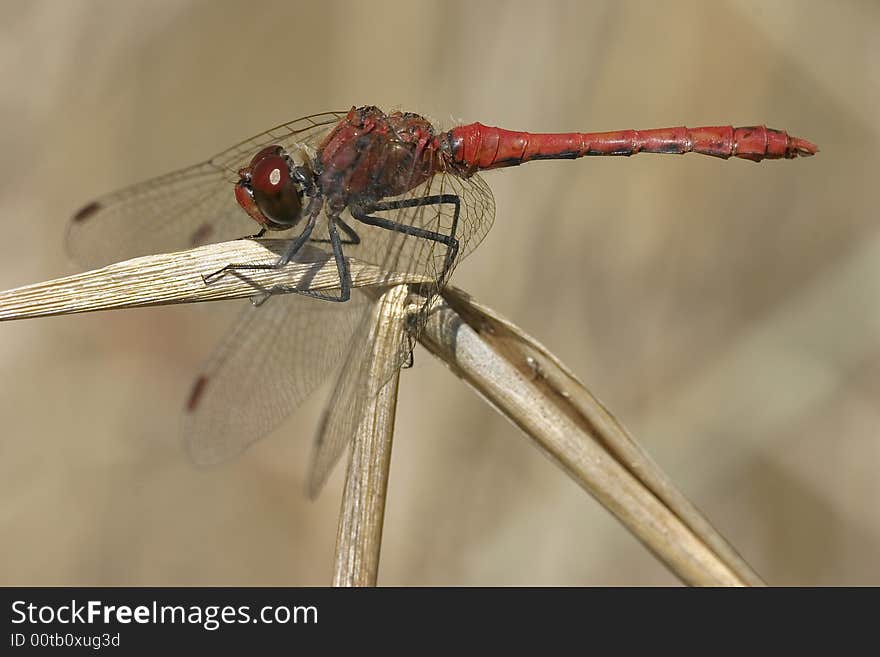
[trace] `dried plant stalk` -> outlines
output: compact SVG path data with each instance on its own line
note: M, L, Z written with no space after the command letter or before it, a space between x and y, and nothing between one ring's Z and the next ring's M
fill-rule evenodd
M0 321L102 310L191 302L253 297L256 293L254 285L267 289L279 284L314 290L327 290L340 287L335 263L325 252L308 248L301 251L293 261L283 268L224 275L207 286L202 277L218 270L230 263L274 263L290 240L237 240L228 242L208 245L186 251L136 258L79 274L0 292ZM419 281L414 275L387 274L377 267L349 258L353 286L358 287Z
M619 423L559 361L534 339L486 308L475 303L463 291L448 287L432 313L421 342L526 434L576 482L588 491L686 583L697 585L763 585L761 579L671 483L654 462L637 446Z
M465 292L448 287L436 302L421 338L422 343L530 437L575 480L605 506L686 583L704 585L762 585L762 581L627 434L620 424L550 352L511 323L472 301ZM321 251L305 248L292 263L281 269L227 275L207 286L202 278L231 262L273 262L288 244L288 240L238 240L174 253L138 258L72 276L0 292L0 320L6 320L142 306L253 297L256 285L266 289L278 284L313 290L339 288L335 264ZM353 447L339 527L334 583L340 585L373 585L376 581L398 381L396 375L370 404ZM348 258L355 287L374 287L370 294L385 295L376 306L373 364L380 364L383 353L391 353L405 336L404 307L409 285L423 282L413 275L389 274L376 267Z
M370 358L368 389L380 389L378 394L368 402L352 443L338 526L333 586L376 586L387 488L390 465L399 378L399 369L395 372L391 380L383 384L381 378L387 370L382 363L397 356L406 337L406 304L409 293L408 286L400 285L387 290L373 307L373 334L369 342L373 348Z

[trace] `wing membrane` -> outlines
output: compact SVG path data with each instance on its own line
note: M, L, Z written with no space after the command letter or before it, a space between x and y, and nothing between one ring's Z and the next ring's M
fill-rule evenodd
M384 363L372 364L374 328L370 320L372 313L366 313L352 341L317 433L309 478L308 493L313 497L318 494L333 468L351 441L364 417L366 406L399 368L409 361L424 318L417 316L410 326L410 335L400 341L400 350ZM422 286L422 293L428 301L440 291L440 277L446 256L446 246L437 242L361 223L348 216L345 221L353 226L361 236L361 244L346 246L346 253L381 266L385 271L410 273L428 276L433 282ZM459 255L452 267L474 250L487 233L494 219L494 200L486 183L478 175L466 180L440 173L430 180L397 199L406 201L433 196L454 195L458 197L460 210L455 231L459 244ZM402 224L448 235L452 233L455 206L450 204L430 204L377 212L376 215Z
M465 179L440 172L424 183L396 198L383 199L383 203L398 201L409 202L431 197L452 196L459 198L459 213L453 236L454 204L442 203L412 206L374 212L374 216L401 224L455 237L459 243L459 253L446 275L448 280L458 263L473 251L489 231L494 219L494 200L487 184L478 175ZM428 303L445 282L440 280L447 252L446 244L375 226L365 225L347 214L344 220L361 235L361 244L345 246L346 255L377 265L387 272L398 272L427 277L431 282L421 286L421 291ZM416 317L413 322L410 339L404 342L395 362L399 368L409 360L413 344L417 340L422 318Z
M372 299L355 289L347 304L329 303L294 294L273 296L260 306L248 306L198 378L185 414L184 437L189 452L197 463L215 463L233 456L273 429L335 369L342 365L334 392L323 419L312 462L310 493L317 493L362 421L366 406L392 374L408 361L422 323L417 319L398 353L379 365L372 363L374 333ZM346 112L326 112L286 123L239 143L204 162L110 193L82 209L70 223L67 239L69 252L83 265L96 266L141 255L185 249L201 244L239 238L255 231L257 227L237 205L233 191L240 169L248 165L254 154L269 144L279 144L295 158L298 151L312 159L325 134L345 116ZM386 271L412 274L429 278L420 291L428 300L438 293L457 263L477 247L493 223L495 207L490 189L478 175L465 179L441 172L397 198L386 198L372 216L401 225L453 236L459 241L459 254L442 280L447 247L436 241L358 222L347 212L340 217L360 235L360 243L345 245L346 255L377 265ZM453 203L420 203L419 199L452 196L458 199L458 217ZM328 237L326 214L312 237L320 242Z
M260 306L248 306L208 363L195 385L186 410L183 429L184 441L193 460L200 464L216 463L234 456L273 429L339 366L369 304L368 299L359 293L346 303L332 303L294 294L273 296Z
M93 267L138 256L186 249L202 244L236 239L255 232L257 227L238 206L234 197L233 186L238 179L237 171L248 165L253 155L266 145L279 144L291 153L301 148L311 155L325 133L346 115L341 112L329 112L305 117L283 124L232 146L205 162L160 176L106 195L87 205L76 214L68 227L66 247L75 260L84 266Z

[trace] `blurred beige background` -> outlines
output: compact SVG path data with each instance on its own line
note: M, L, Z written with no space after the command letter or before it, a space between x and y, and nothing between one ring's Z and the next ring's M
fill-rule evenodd
M454 281L535 335L580 375L754 567L772 584L880 584L880 226L877 222L880 96L880 6L873 2L750 1L680 2L193 2L49 0L27 3L0 1L0 219L3 229L0 289L72 273L61 244L70 212L99 193L195 162L247 136L299 115L363 104L418 111L448 126L460 119L534 131L585 130L761 122L816 141L823 151L812 160L766 163L660 156L537 163L487 175L498 201L496 225L484 243L459 269ZM178 415L194 374L225 328L209 311L189 306L13 322L0 325L0 569L0 584L328 585L343 467L315 504L303 495L310 441L326 388L277 432L225 467L196 471L177 441ZM676 580L596 503L423 350L403 375L379 583L387 585L535 585L674 584Z

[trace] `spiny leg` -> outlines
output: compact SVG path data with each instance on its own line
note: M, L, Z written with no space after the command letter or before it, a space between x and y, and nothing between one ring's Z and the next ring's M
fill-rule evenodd
M450 204L454 206L453 216L449 235L438 232L404 224L379 217L371 216L368 212L350 208L352 216L360 222L407 235L437 242L448 246L443 268L438 278L438 287L443 287L454 263L459 249L459 242L455 236L460 212L460 199L457 195L447 194L441 194L412 199L398 200L379 202L371 206L369 212L376 212L393 210L411 207L420 207L433 205ZM414 360L414 338L412 333L407 332L407 339L409 343L407 360L403 367L412 367Z
M355 230L348 225L343 219L337 217L336 222L339 227L346 236L340 241L344 245L357 245L361 243L361 239ZM317 238L313 238L310 242L317 243L329 243L331 240Z
M335 223L336 219L330 216L328 229L333 253L340 279L340 294L336 296L314 291L302 290L287 286L278 285L266 290L256 285L252 285L262 294L253 301L255 305L261 305L273 294L287 292L294 292L315 298L329 301L344 302L350 298L351 278L349 267L342 250L342 244ZM230 264L219 270L203 277L205 283L209 284L218 277L228 272L236 275L242 270L248 271L261 270L274 270L286 266L308 240L314 228L319 211L310 212L307 223L302 232L288 247L275 263L269 264L254 264L236 263Z
M443 268L438 278L438 286L443 287L454 263L459 249L459 243L455 236L460 212L460 197L452 194L441 194L412 199L398 200L379 202L369 207L369 212L376 212L423 206L449 204L454 205L454 209L451 228L449 235L438 232L404 224L379 217L371 216L368 212L355 209L351 209L352 216L360 222L408 235L441 243L448 246Z
M302 247L308 239L315 226L318 212L314 212L310 214L305 227L302 232L288 247L275 263L269 264L259 264L231 263L216 271L206 275L203 275L203 279L206 284L210 284L223 275L228 272L233 271L275 270L287 265L293 257Z
M338 220L333 217L328 217L328 230L333 254L340 282L340 291L338 296L310 290L301 290L291 286L277 285L269 289L265 297L258 301L258 305L274 294L289 293L296 293L325 301L344 302L350 299L352 283L350 269L344 255L342 247L343 243L339 235L336 224Z
M258 239L263 237L267 231L266 227L262 227L257 233L250 235L244 236L238 239Z

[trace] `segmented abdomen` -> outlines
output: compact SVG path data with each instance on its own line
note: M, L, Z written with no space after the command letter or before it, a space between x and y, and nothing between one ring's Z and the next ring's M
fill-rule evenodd
M806 140L790 136L784 131L759 126L745 127L722 126L693 128L679 127L644 130L627 130L598 133L572 133L538 134L506 130L475 123L457 127L441 136L441 143L460 172L466 175L482 170L512 166L539 159L573 159L587 156L616 155L629 156L640 152L670 154L693 152L722 158L737 157L756 161L814 155L817 150L815 145Z

